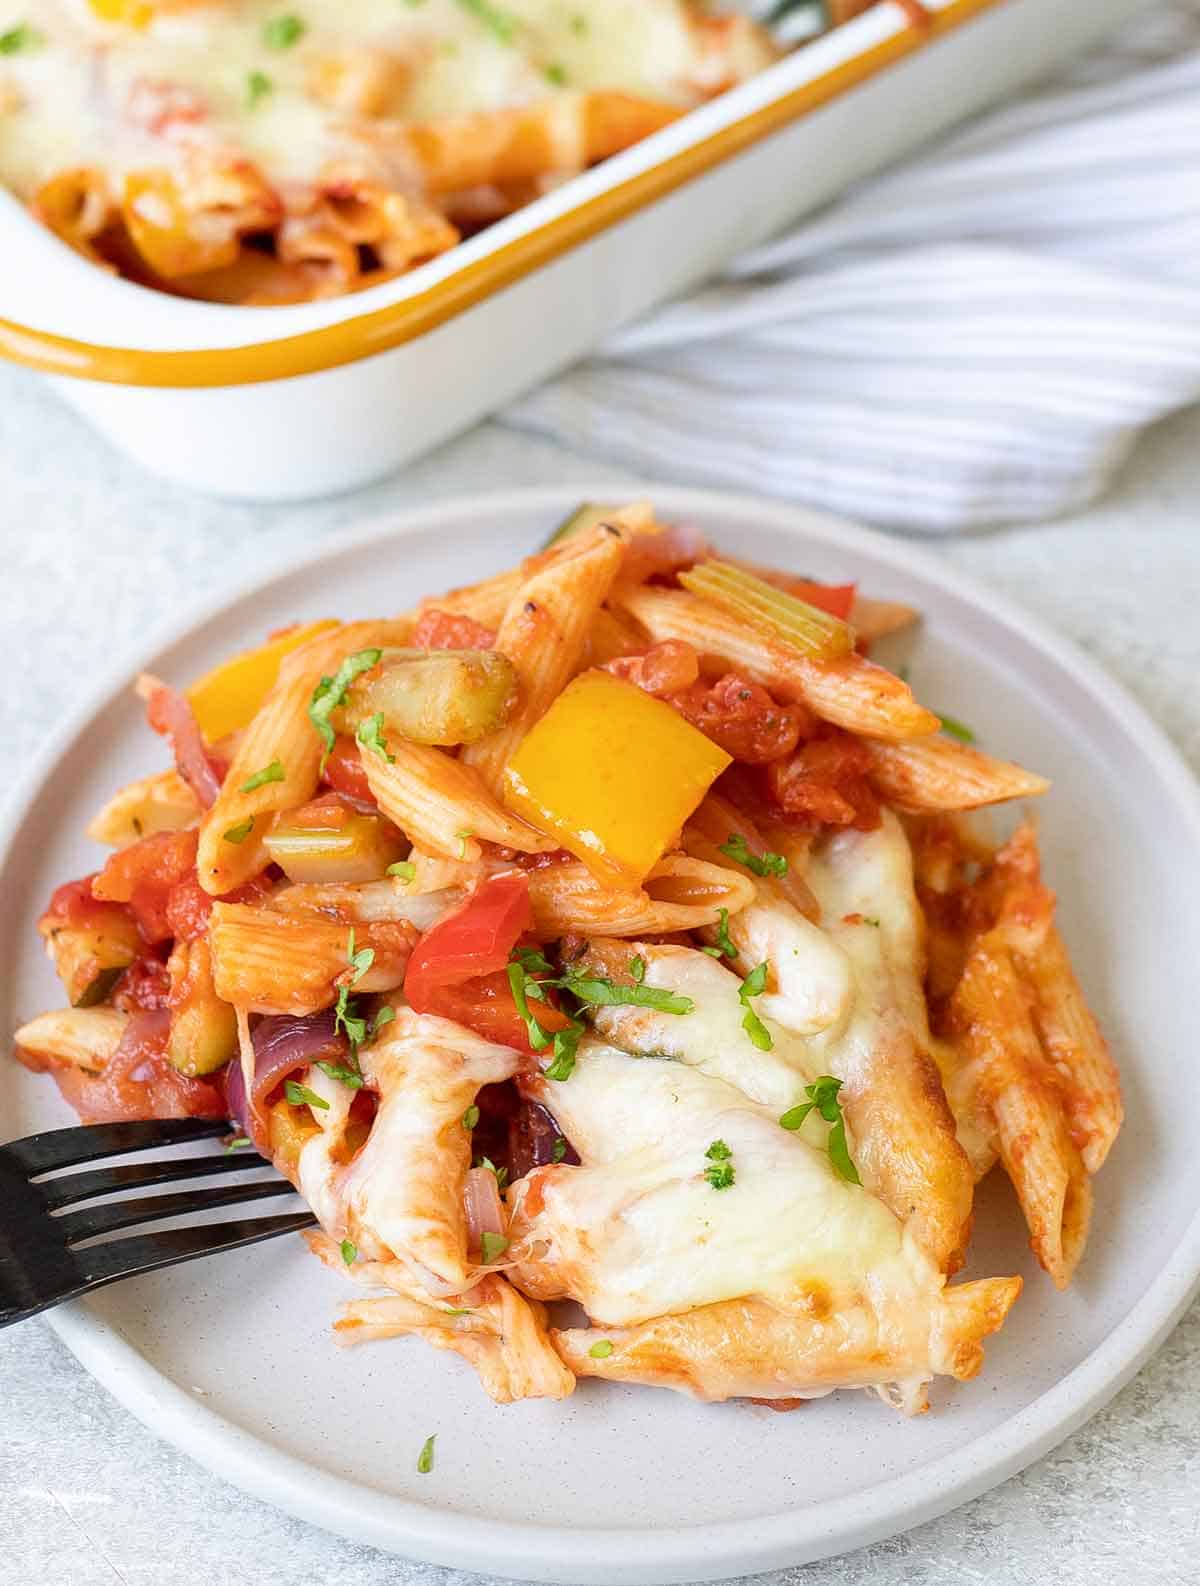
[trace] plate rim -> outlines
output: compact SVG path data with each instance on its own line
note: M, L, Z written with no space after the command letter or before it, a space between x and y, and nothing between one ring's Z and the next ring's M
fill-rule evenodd
M81 1300L46 1313L47 1322L89 1373L144 1425L241 1490L331 1532L427 1562L513 1578L586 1583L711 1580L816 1560L875 1542L935 1518L989 1490L1048 1452L1115 1396L1166 1338L1200 1285L1200 1211L1198 1205L1171 1258L1120 1324L1068 1374L993 1431L908 1472L824 1504L819 1515L801 1510L700 1525L586 1528L488 1518L382 1493L315 1468L209 1409L165 1376ZM1074 644L1037 618L918 545L804 506L748 494L611 480L464 493L373 515L358 527L333 530L314 544L288 551L284 523L249 569L225 580L128 648L47 738L0 809L0 877L12 859L14 844L49 774L93 718L120 696L143 665L240 601L337 556L435 529L442 521L570 509L581 499L652 497L669 516L752 515L770 527L912 571L986 614L1042 655L1088 693L1134 740L1200 842L1200 788L1177 747L1129 690Z

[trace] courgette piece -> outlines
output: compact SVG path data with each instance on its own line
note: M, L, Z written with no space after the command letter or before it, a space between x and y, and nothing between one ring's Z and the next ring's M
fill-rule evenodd
M133 963L140 950L141 942L135 923L115 917L103 927L52 926L46 933L47 948L72 1007L90 1008L106 1000L123 970Z

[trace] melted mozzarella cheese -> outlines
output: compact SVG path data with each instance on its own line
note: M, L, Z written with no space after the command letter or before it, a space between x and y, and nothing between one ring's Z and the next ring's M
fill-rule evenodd
M891 1303L927 1309L943 1282L919 1247L881 1202L837 1176L823 1147L780 1127L775 1116L717 1077L671 1063L638 1060L612 1048L584 1042L574 1075L549 1098L571 1139L584 1142L585 1166L549 1171L537 1178L536 1212L526 1216L526 1185L515 1189L514 1251L546 1249L550 1282L579 1300L597 1322L617 1326L752 1294L803 1310L817 1285L835 1296L875 1292ZM714 1188L704 1175L714 1162L705 1154L718 1139L728 1145L735 1182L727 1189Z
M386 1260L392 1255L407 1265L423 1287L461 1288L470 1281L462 1190L470 1158L470 1135L461 1122L481 1087L513 1077L520 1059L512 1049L484 1040L451 1021L401 1008L379 1038L360 1055L364 1074L379 1096L378 1108L365 1144L349 1165L342 1165L341 1133L335 1120L301 1150L298 1184L329 1233L349 1233L365 1254ZM320 1092L333 1101L328 1085L352 1097L345 1086L321 1076L326 1081Z
M325 164L363 151L347 112L322 104L312 93L312 73L322 60L350 53L396 61L398 87L385 112L398 120L416 120L513 106L580 91L612 89L686 107L705 96L703 40L681 0L500 0L493 9L512 25L497 29L461 0L336 0L307 0L293 9L306 25L304 35L288 48L271 48L263 29L288 9L274 0L192 6L161 13L144 27L103 22L84 0L42 0L33 18L21 0L0 0L0 32L29 21L41 40L0 60L0 181L26 198L58 171L100 162L109 173L176 163L188 148L248 155L272 182L313 182ZM768 64L767 49L750 34L747 58L728 63L740 76ZM252 90L252 73L266 80L260 93Z
M691 1013L678 1015L647 1008L620 1006L599 1008L595 1016L595 1031L605 1039L635 1055L670 1058L738 1088L746 1097L781 1112L803 1100L804 1087L818 1076L802 1043L789 1031L766 1020L774 1045L766 1053L755 1046L744 1028L746 1009L739 996L740 979L707 954L693 949L668 945L636 944L646 966L644 984L688 996L695 1006ZM755 999L755 1011L760 1011L765 998Z

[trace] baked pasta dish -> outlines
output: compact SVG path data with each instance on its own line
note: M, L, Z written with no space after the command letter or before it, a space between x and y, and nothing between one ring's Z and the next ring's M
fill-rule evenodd
M1012 1182L1037 1260L1060 1289L1070 1283L1088 1237L1092 1187L1123 1118L1116 1070L1072 969L1028 815L997 846L970 812L1045 792L1042 777L972 746L967 729L921 705L904 679L867 657L870 644L914 618L909 609L735 559L638 505L580 508L547 547L509 571L384 619L311 622L276 634L180 691L150 675L139 680L149 725L169 743L174 763L116 792L88 828L112 852L96 873L58 888L38 925L70 1006L31 1019L15 1036L21 1061L52 1076L84 1120L200 1115L233 1120L232 1147L253 1145L296 1185L318 1219L312 1250L360 1289L335 1324L342 1343L416 1335L471 1362L494 1400L565 1396L586 1376L786 1406L842 1388L866 1388L906 1413L924 1410L933 1378L970 1379L1022 1288L1009 1273L951 1283L969 1253L975 1184L999 1166Z
M0 182L28 204L37 218L86 257L137 282L192 297L242 304L290 303L344 293L407 271L572 176L629 146L770 63L778 53L764 30L726 6L702 7L691 0L0 0Z

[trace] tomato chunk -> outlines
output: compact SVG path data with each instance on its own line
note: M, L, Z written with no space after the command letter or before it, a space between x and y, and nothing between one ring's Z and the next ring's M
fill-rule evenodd
M439 1015L467 1026L485 1038L532 1055L526 1027L513 999L506 972L513 948L532 922L527 876L519 871L486 879L458 910L433 926L419 941L408 963L404 988L407 1001L416 1011ZM547 1030L566 1027L566 1017L545 1003L538 1003L538 1019Z
M488 650L495 648L496 632L465 615L429 608L423 612L413 632L412 643L414 647L430 650Z
M195 873L198 834L194 831L156 833L111 856L93 884L93 893L98 898L128 903L145 939L152 943L169 939L173 933L167 910L169 895L174 887Z
M373 806L376 802L370 788L355 740L345 735L339 735L326 763L323 775L326 783L336 791Z

